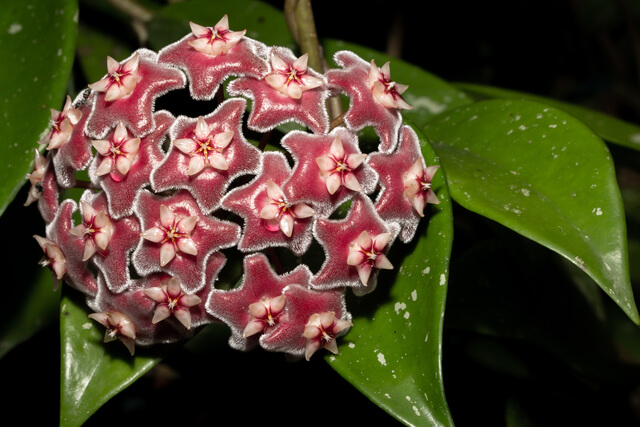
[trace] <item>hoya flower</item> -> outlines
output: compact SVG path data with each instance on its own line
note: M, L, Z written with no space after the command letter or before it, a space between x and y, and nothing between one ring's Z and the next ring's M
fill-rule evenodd
M299 284L291 284L283 289L283 294L286 299L285 311L279 318L279 325L267 334L263 335L260 340L261 347L266 350L284 352L297 357L307 356L307 361L313 352L326 344L330 346L330 349L335 350L335 339L346 332L346 328L351 325L351 316L346 307L344 288L340 288L321 291L308 288L303 282ZM307 326L318 326L315 322L310 324L310 320L315 319L314 315L323 313L334 313L334 321L330 322L328 318L320 325L327 335L316 335L315 331L307 330ZM328 343L330 336L333 344ZM309 337L305 337L305 330Z
M229 167L223 152L231 141L234 135L234 131L230 130L216 133L213 132L213 127L208 125L202 116L199 116L194 130L188 134L189 138L182 138L173 141L173 144L182 152L190 156L189 168L187 172L188 175L194 175L200 172L206 167L212 167L219 170L227 170Z
M276 326L278 318L282 313L284 309L286 301L286 297L284 295L280 295L273 298L262 299L249 305L249 312L251 315L251 321L248 323L243 332L243 337L251 336L264 331L268 327Z
M334 56L334 61L343 68L327 70L326 75L328 84L334 94L342 93L349 97L350 102L349 107L343 118L345 124L350 130L358 131L371 125L380 138L379 151L387 153L393 151L396 145L399 131L402 121L401 110L406 104L399 95L398 90L403 91L405 87L392 83L388 74L389 68L387 64L382 70L378 70L374 62L368 63L351 51L339 51Z
M306 53L291 63L283 59L276 54L272 52L271 59L272 72L265 77L266 82L272 87L281 93L295 99L300 99L303 92L320 86L324 83L322 79L310 74L307 69L308 57Z
M367 286L371 273L375 268L380 269L393 269L393 266L384 253L385 248L393 237L393 233L382 233L372 237L366 230L363 230L354 242L351 243L347 260L347 264L355 267L357 271L363 286Z
M78 208L76 201L71 199L66 199L61 202L56 214L52 221L46 227L46 238L54 241L64 256L66 271L64 277L66 283L88 296L93 296L97 291L96 271L92 268L87 268L87 262L83 260L85 249L85 244L83 239L79 239L70 232L74 225L73 217Z
M325 104L328 94L324 84L317 84L324 81L322 75L306 67L306 58L302 60L296 58L291 50L281 47L273 47L270 52L271 58L276 58L274 65L275 69L264 78L254 78L244 77L236 79L230 82L226 90L233 96L244 96L252 99L252 108L247 123L248 127L259 132L267 132L282 124L294 121L308 128L314 133L323 134L329 132L329 119Z
M228 15L224 15L216 25L212 27L205 27L192 22L188 23L196 40L191 40L187 43L199 52L212 56L217 56L225 54L239 42L245 34L247 30L239 31L229 31Z
M303 335L307 341L305 349L305 357L307 361L319 348L324 348L335 354L338 353L336 338L342 331L354 325L349 320L336 319L335 312L324 312L322 313L313 313L305 326Z
M381 69L377 67L374 60L371 60L371 65L369 71L369 84L374 97L379 103L388 108L405 109L413 109L404 100L401 95L405 92L408 86L391 81L390 74L390 62L386 62Z
M102 158L95 169L94 173L97 177L109 174L114 181L121 181L127 175L138 152L140 145L140 138L130 138L124 123L119 121L110 139L97 140L93 140L92 144Z
M51 129L39 143L42 144L47 144L47 150L57 149L69 140L73 128L80 120L82 116L82 112L78 109L73 107L71 98L67 95L65 104L62 111L58 111L54 109L50 109L51 113L51 117L50 121Z
M208 100L213 99L221 83L231 76L250 76L256 78L260 78L268 72L267 51L266 45L244 36L246 31L230 31L226 15L213 28L201 26L192 22L190 24L192 32L188 34L180 40L161 49L158 54L158 63L163 64L183 70L188 77L190 94L195 100Z
M218 208L221 200L231 182L241 175L258 173L261 163L261 153L257 148L247 141L242 132L242 118L245 112L246 104L245 99L229 99L218 106L212 113L197 119L184 116L179 116L170 129L169 136L173 143L167 155L153 172L150 178L154 190L158 192L168 190L185 189L192 193L204 213L209 213Z
M117 219L133 215L133 205L143 187L148 186L151 174L165 157L162 145L169 130L175 119L173 115L166 111L162 110L156 112L154 116L156 123L156 127L152 133L140 139L139 148L128 172L118 181L113 180L109 175L98 176L94 173L89 175L94 186L102 188L108 199L108 210L111 217Z
M291 271L280 275L275 272L268 259L263 253L255 253L245 257L243 261L243 275L241 284L236 288L229 290L216 289L212 291L206 304L206 309L212 316L221 320L229 326L231 331L229 343L232 348L245 351L257 346L259 342L279 328L283 319L284 309L288 304L287 299L283 294L283 289L292 284L308 284L312 275L309 269L304 265L300 265Z
M107 214L103 211L98 211L82 200L81 204L82 218L83 222L70 230L71 234L79 238L83 239L85 244L84 253L82 260L86 261L95 254L98 249L102 252L106 251L109 245L113 231L111 221Z
M66 259L62 251L56 243L52 240L35 234L34 237L40 246L44 253L44 255L39 263L43 267L47 267L52 271L54 278L54 290L56 290L61 282L62 279L66 272Z
M260 213L260 217L265 220L265 226L268 230L273 231L280 229L288 238L292 236L294 224L296 219L302 219L311 217L316 213L313 209L304 203L291 204L286 201L279 185L269 178L266 183L266 189L268 197L267 203L262 209Z
M317 157L316 162L325 181L328 193L333 195L341 185L353 191L363 191L354 172L362 163L366 159L367 155L363 153L346 153L339 137L336 137L332 143L327 154Z
M34 202L40 199L44 189L42 182L46 171L50 162L50 158L42 155L38 149L35 149L34 171L26 175L31 185L26 202L25 201L24 206L28 206Z
M314 231L314 235L325 250L326 257L323 264L312 280L312 286L317 289L326 289L345 286L353 288L357 294L372 292L376 284L376 275L372 274L380 268L391 268L385 254L399 229L396 223L385 223L379 216L375 210L372 202L368 197L359 194L354 196L351 208L347 215L344 219L317 219Z
M430 166L425 168L422 159L418 157L404 177L405 190L405 194L415 209L418 214L422 217L424 216L424 209L427 203L439 204L440 202L432 188L431 182L436 172L439 168L439 165Z
M128 316L120 312L115 311L111 312L93 313L88 315L88 317L98 322L106 328L104 339L104 342L110 342L119 339L127 348L133 357L135 347L136 329L134 324L130 320Z
M89 165L94 155L91 140L84 132L85 125L90 114L95 93L90 93L90 89L86 89L86 91L82 92L75 98L74 103L77 107L79 118L78 122L73 125L66 142L62 144L54 150L52 150L52 162L60 188L72 188L77 185L76 172L82 170L86 169ZM85 93L88 97L85 99Z
M140 60L139 54L135 53L132 57L122 63L122 64L109 56L107 58L107 75L97 82L87 85L93 90L105 93L105 101L110 102L120 99L129 95L133 92L140 79L138 72L138 68Z
M136 200L134 210L141 223L142 236L131 258L133 266L138 274L143 276L163 272L174 277L180 282L186 294L198 293L210 280L214 280L207 270L210 260L218 250L236 245L240 236L240 228L237 224L204 214L191 194L184 190L179 190L166 197L156 195L144 189Z
M371 153L368 164L379 174L382 188L375 203L376 209L382 219L388 222L397 222L402 228L399 237L401 241L408 242L413 239L420 220L424 215L424 209L427 203L440 203L431 186L431 179L439 166L426 167L420 148L420 142L416 133L409 126L403 126L400 133L400 141L396 151L390 154L378 153Z
M140 236L152 242L161 244L160 257L160 265L163 267L174 258L178 251L191 255L197 255L197 248L195 243L191 237L191 233L197 224L198 218L195 216L178 216L163 203L160 207L160 219L159 224L144 231Z
M187 329L191 329L191 318L190 307L200 304L201 300L197 295L188 295L183 292L177 279L172 277L163 282L162 286L148 288L143 291L148 297L154 300L157 304L152 321L154 324L173 316Z
M238 246L239 250L247 252L278 246L287 247L297 255L301 255L305 253L312 241L311 228L314 218L313 214L314 210L306 204L288 202L279 187L289 178L291 170L284 155L279 152L265 152L263 156L263 167L261 173L248 183L229 191L220 203L223 208L235 213L244 219L243 233Z
M375 190L378 177L374 170L367 164L366 155L362 153L358 147L358 139L356 133L340 127L333 130L328 135L319 135L298 131L291 131L281 140L281 144L292 156L294 160L294 166L290 177L282 186L282 190L290 202L295 203L304 202L310 205L322 216L328 216L339 206L348 200L358 191L368 194Z
M171 90L180 89L186 86L186 77L182 72L172 67L157 63L157 53L147 49L138 49L132 56L123 63L128 63L138 57L138 64L137 69L138 81L132 91L126 96L111 101L107 100L105 92L97 92L92 104L92 108L85 127L86 134L93 139L104 139L115 124L121 121L134 136L141 138L151 133L155 128L154 105L156 98ZM109 75L104 78L108 79Z

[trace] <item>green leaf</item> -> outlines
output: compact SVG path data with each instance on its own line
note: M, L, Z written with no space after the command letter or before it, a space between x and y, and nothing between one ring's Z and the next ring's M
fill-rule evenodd
M336 65L331 58L339 50L351 50L367 62L374 58L377 66L381 67L385 62L390 61L391 77L393 81L410 86L402 96L414 109L402 111L402 115L420 128L427 124L432 118L441 114L447 110L472 103L473 99L456 87L428 72L416 66L396 58L391 57L375 50L347 42L329 39L322 42L326 58L330 67L335 69Z
M60 425L71 426L80 426L98 409L111 398L131 384L160 361L160 358L141 355L140 349L136 349L136 356L132 358L124 345L118 341L103 343L104 329L100 324L88 318L85 303L63 296L61 307L61 388Z
M3 160L3 166L0 170L0 214L2 214L25 180L25 175L30 171L40 134L46 130L50 115L49 108L62 109L64 96L73 63L76 36L77 0L61 0L54 2L39 0L27 2L20 0L4 0L0 17L0 30L3 34L0 40L0 75L6 84L0 85L0 133L2 140L0 147L0 156Z
M535 101L542 103L564 111L572 115L586 124L598 135L602 138L607 141L637 150L640 150L640 126L635 125L603 113L584 107L536 95L482 85L472 84L460 83L455 86L478 99L489 98L516 99Z
M640 320L630 284L624 211L612 161L604 142L581 122L565 112L535 102L518 100L488 100L458 109L438 118L424 128L425 134L431 139L443 165L452 196L463 207L492 219L561 254L583 270L618 304L634 323L639 324Z
M408 425L453 425L444 394L441 366L442 332L450 254L453 240L453 226L450 200L445 179L441 173L436 173L432 185L442 203L428 206L424 219L413 241L406 245L396 242L389 252L389 257L395 269L380 273L377 289L372 293L348 302L348 306L354 315L354 326L341 343L339 356L327 358L334 369L377 404L395 417ZM429 165L437 164L437 156L425 138L418 131L425 160Z
M291 36L281 11L263 2L251 0L238 0L231 2L212 2L208 0L192 0L187 2L177 2L169 5L159 10L148 24L149 36L149 43L154 50L158 50L167 45L175 42L190 33L189 20L204 26L214 26L226 13L229 17L230 29L235 31L247 29L246 36L260 41L268 45L285 46L295 50L296 45Z

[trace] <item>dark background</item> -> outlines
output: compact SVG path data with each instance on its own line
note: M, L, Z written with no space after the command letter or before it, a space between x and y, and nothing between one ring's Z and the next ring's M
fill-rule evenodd
M590 107L640 125L640 0L605 0L421 1L350 1L318 0L313 3L318 36L347 40L389 53L421 67L446 80L484 84L533 93ZM196 352L177 350L162 364L100 409L86 426L151 424L236 425L246 420L264 425L348 425L359 424L392 425L399 424L321 362L290 364L280 355L257 350L246 355L228 348L223 339L213 361ZM544 350L527 344L514 346L516 353L538 360L544 384L518 381L469 356L468 349L474 338L458 331L444 330L444 382L456 425L504 425L506 394L516 389L538 408L527 408L538 415L536 425L638 425L640 418L635 414L637 390L628 384L622 386L585 383ZM9 410L41 425L58 424L59 343L58 326L54 324L41 331L38 336L7 354L2 365L15 367L5 374L4 385L21 403ZM1 221L7 225L16 206L15 202ZM197 392L204 388L217 390L215 396ZM556 409L563 415L554 421L550 414ZM232 381L239 371L244 382ZM283 1L268 1L280 9ZM564 381L560 386L552 382L559 377ZM25 200L24 190L17 198Z

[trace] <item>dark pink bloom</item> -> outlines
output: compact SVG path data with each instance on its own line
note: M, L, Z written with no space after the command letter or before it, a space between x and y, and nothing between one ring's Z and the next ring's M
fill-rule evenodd
M57 244L53 240L37 235L32 236L36 239L44 254L39 263L42 267L47 267L52 271L54 282L54 291L57 290L67 270L66 267L66 258L64 254Z
M143 292L157 303L152 321L154 324L173 316L187 329L191 329L191 317L190 308L201 303L201 298L193 294L187 294L181 289L180 282L175 278L171 277L163 281L161 285L147 288Z
M265 152L263 158L263 167L261 173L249 183L230 191L223 199L221 203L222 207L235 213L244 219L243 233L237 248L247 252L278 246L287 247L296 254L301 256L312 242L311 227L313 222L312 211L305 203L289 203L278 188L290 176L291 170L284 155L278 152ZM272 189L270 194L269 185Z
M39 142L39 144L47 144L47 150L57 149L69 140L72 131L74 127L80 120L83 114L81 111L73 106L70 96L67 95L65 104L62 111L58 111L54 109L50 109L51 113L51 117L50 121L51 129Z
M383 152L392 152L396 145L399 129L402 124L400 109L409 107L402 100L397 90L399 86L402 93L406 87L391 84L387 63L382 71L376 67L374 62L368 63L352 52L348 51L339 51L334 56L334 61L343 69L330 69L326 74L328 84L332 91L346 94L350 99L350 106L343 120L348 128L357 131L371 125L381 139L378 149Z
M158 58L159 63L179 68L185 72L188 78L191 96L195 99L202 100L208 100L214 97L221 83L225 81L229 76L248 76L259 78L268 72L267 55L267 47L263 44L244 36L245 31L229 31L228 22L226 15L215 27L203 27L194 23L190 23L193 32L176 42L165 47L159 51Z
M338 354L337 337L342 334L345 330L353 325L350 320L336 319L334 310L328 312L314 313L309 319L305 327L303 334L306 339L305 354L306 360L310 360L310 358L315 352L321 348L325 348L334 354Z
M293 70L300 68L300 72L296 71L297 80L287 82L289 78L272 66L269 74L263 79L245 77L237 79L229 83L227 90L233 96L244 96L252 99L252 107L247 124L249 128L261 132L266 132L273 129L281 124L294 121L308 128L315 133L323 134L329 131L329 121L325 103L328 93L322 76L300 62L289 49L281 47L272 47L269 56L278 58L275 63L277 67L286 67L288 76L293 75ZM318 80L324 83L318 87ZM290 95L300 95L299 99ZM279 88L274 88L274 84Z
M265 255L261 253L247 255L243 261L244 273L241 285L231 290L212 290L206 305L207 311L213 316L225 322L231 328L230 346L236 349L245 351L255 347L262 338L279 327L280 317L287 303L282 291L287 286L293 284L308 284L312 274L306 266L300 265L287 274L277 275L274 271Z
M90 95L85 101L83 92L76 97L74 102L81 116L76 124L72 127L67 141L53 150L53 164L59 184L63 188L71 188L75 186L77 181L75 175L76 171L83 170L87 168L93 156L91 141L84 133L84 128L91 111L94 95Z
M379 216L375 210L373 204L367 196L357 195L353 199L352 205L346 218L338 220L318 219L314 228L314 235L325 250L326 258L320 270L312 280L313 287L319 289L327 289L337 287L353 287L358 294L371 292L376 286L376 269L381 268L389 268L390 264L384 255L388 249L399 228L397 224L393 223L386 224ZM360 256L359 262L355 264L354 251L366 255L366 251L374 257ZM384 245L375 242L380 238ZM366 261L373 261L373 263L362 264ZM366 231L366 236L361 235Z
M89 314L88 317L98 322L106 328L104 339L104 342L110 342L119 339L127 348L132 356L135 350L136 328L127 315L117 311L112 311L110 312L102 312Z
M92 138L98 140L103 139L112 128L120 122L136 137L142 138L152 132L156 125L153 114L155 99L168 91L183 88L186 84L186 79L183 73L174 68L157 64L157 53L147 49L140 49L122 63L124 64L139 55L139 64L137 68L138 79L137 83L130 93L118 99L108 101L103 93L99 93L96 97L85 130L86 134Z
M68 199L62 202L55 217L51 223L47 226L46 231L47 238L55 242L63 253L66 259L66 271L65 280L71 287L80 291L89 296L95 295L97 291L96 273L87 267L87 262L83 261L85 250L85 243L83 239L79 239L70 232L73 226L72 216L77 209L77 204L74 200Z
M408 126L404 126L401 130L400 142L396 151L392 154L372 153L369 160L370 166L378 172L382 187L375 204L376 209L383 220L391 222L397 222L402 227L399 237L401 241L408 242L413 238L420 219L424 214L424 208L427 203L439 203L437 197L431 188L431 178L439 166L426 167L421 152L418 138L414 131Z
M162 145L171 125L175 119L168 111L159 111L154 114L156 127L152 133L140 139L139 148L126 175L118 176L118 182L107 175L99 176L91 172L95 171L101 156L97 157L89 175L94 185L103 189L109 201L109 213L114 219L132 215L134 202L143 187L148 185L151 173L161 162L165 158L162 149Z
M203 212L208 213L219 207L220 200L231 182L239 176L246 174L255 174L259 170L261 162L261 152L248 142L242 134L242 119L246 105L245 99L230 99L219 105L214 112L200 119L190 118L183 116L178 117L170 130L171 147L166 157L151 175L151 182L154 190L158 192L173 189L187 189L194 196Z
M294 202L304 202L311 205L321 216L328 216L340 205L346 201L359 191L370 193L375 190L378 177L365 161L366 155L360 151L356 134L344 128L337 128L326 135L318 135L297 131L290 131L281 141L281 145L292 154L294 161L294 167L290 178L282 187L284 192L288 199Z
M267 350L283 352L300 357L304 355L308 360L315 351L346 332L346 327L351 324L351 315L347 312L344 292L344 288L321 291L314 290L300 284L291 284L282 290L287 302L285 307L285 311L281 316L278 327L260 340L261 347ZM332 312L335 319L342 319L329 325L325 321L327 335L323 337L315 335L310 338L305 337L305 331L307 327L315 324L316 315ZM334 351L333 343L327 347Z
M197 292L206 285L205 267L211 254L221 249L230 247L236 244L240 235L240 228L237 224L220 220L202 213L195 200L187 191L181 190L166 198L157 196L145 190L140 195L136 202L134 209L141 222L142 237L132 257L132 262L138 273L144 275L156 272L164 272L177 278L181 283L185 292L190 293Z
M51 166L51 155L44 156L35 148L34 171L26 175L31 185L26 202L23 206L28 206L37 200L40 214L47 223L52 221L55 216L59 206L59 188L54 170Z

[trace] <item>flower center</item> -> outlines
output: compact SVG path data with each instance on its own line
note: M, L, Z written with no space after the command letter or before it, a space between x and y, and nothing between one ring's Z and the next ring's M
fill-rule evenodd
M177 249L177 239L188 237L189 233L181 233L177 231L178 223L180 221L174 220L172 225L169 229L161 225L160 227L166 235L164 239L160 242L163 243L170 241Z
M172 298L168 297L167 307L173 312L178 303L179 295L178 297L171 299Z

